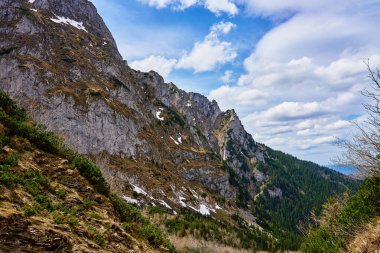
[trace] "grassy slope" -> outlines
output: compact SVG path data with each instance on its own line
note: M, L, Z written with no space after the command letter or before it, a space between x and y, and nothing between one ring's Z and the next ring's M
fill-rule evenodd
M40 127L33 124L27 117L25 111L17 107L13 101L4 93L0 91L0 236L0 251L7 251L17 248L23 251L42 251L53 250L58 252L63 251L78 250L82 252L91 251L98 251L107 252L117 250L124 252L132 250L143 252L174 251L173 247L157 227L153 225L135 208L111 193L98 167L83 157L76 155L73 151L66 148L54 135L47 133Z

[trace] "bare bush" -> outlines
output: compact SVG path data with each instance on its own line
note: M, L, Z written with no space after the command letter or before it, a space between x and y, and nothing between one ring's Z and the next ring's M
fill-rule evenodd
M343 156L337 161L341 164L346 165L353 165L358 169L359 173L365 176L372 176L380 174L380 69L371 69L368 61L366 64L368 68L371 83L370 87L364 90L362 94L369 99L369 102L363 105L368 115L367 119L363 122L353 122L358 131L351 140L342 140L338 143L346 150Z

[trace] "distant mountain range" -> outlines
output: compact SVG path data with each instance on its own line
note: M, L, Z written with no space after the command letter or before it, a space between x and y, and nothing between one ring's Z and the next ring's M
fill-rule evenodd
M325 167L327 167L331 169L339 172L346 175L353 175L357 174L358 171L356 167L354 166L349 166L337 165L333 165L329 164L331 165L325 165Z

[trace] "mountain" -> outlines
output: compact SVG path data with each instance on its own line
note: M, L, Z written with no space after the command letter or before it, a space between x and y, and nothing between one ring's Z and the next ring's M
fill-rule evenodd
M0 252L164 252L173 251L173 247L159 229L153 225L137 210L109 191L107 184L101 176L100 169L85 158L66 148L54 135L47 133L28 118L24 110L18 108L15 104L4 92L0 92Z
M310 212L314 209L317 213L328 197L356 187L357 182L341 174L272 149L255 141L245 130L234 110L221 111L216 101L211 101L199 94L185 92L172 83L166 83L162 77L154 72L144 73L131 69L118 52L115 41L90 0L0 0L0 88L5 91L39 123L58 136L77 152L88 157L100 167L103 176L114 192L150 215L170 233L178 237L189 236L244 248L269 249L277 248L298 249L302 236L299 228L308 223Z

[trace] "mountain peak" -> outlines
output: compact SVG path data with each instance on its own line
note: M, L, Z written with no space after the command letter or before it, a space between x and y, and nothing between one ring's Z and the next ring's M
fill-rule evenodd
M91 1L87 0L64 0L66 1L58 0L39 0L29 1L25 0L26 4L30 4L32 9L39 11L46 11L51 13L53 17L51 18L60 18L70 20L79 23L83 24L84 28L88 31L94 36L101 37L111 45L116 48L116 44L109 30L105 24L103 20L97 12L96 8Z

